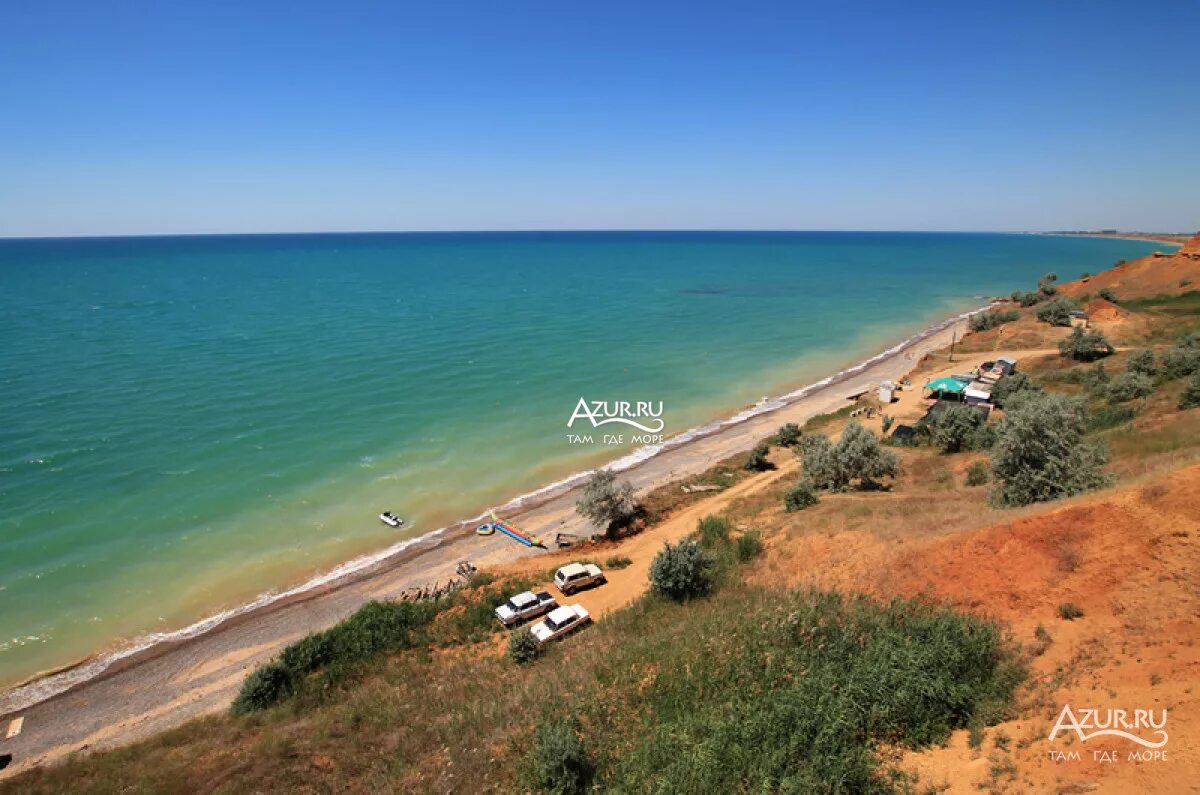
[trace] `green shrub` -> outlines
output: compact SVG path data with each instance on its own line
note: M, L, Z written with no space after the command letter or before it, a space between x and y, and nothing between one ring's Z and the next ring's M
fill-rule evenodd
M881 430L883 434L887 434L894 424L895 420L893 416L886 414L881 414Z
M738 537L736 544L736 553L739 561L745 563L760 554L763 548L763 544L761 534L754 530L749 530Z
M977 313L969 318L969 326L972 331L979 332L988 330L1019 319L1019 313L1014 310L994 310L990 311Z
M654 592L677 601L681 601L706 595L711 591L713 562L693 539L685 539L673 547L667 542L653 560L650 571L651 586Z
M986 463L982 461L975 461L967 469L966 486L978 486L986 484L990 478L990 472Z
M1185 410L1200 407L1200 373L1196 373L1189 381L1182 393L1178 405L1179 410Z
M323 672L325 684L336 681L352 671L354 666L380 653L413 647L426 639L418 631L426 626L451 603L450 599L410 602L372 601L362 606L356 613L327 630L310 635L288 646L276 659L257 670L245 680L232 708L235 713L245 713L265 708L299 691L312 673Z
M986 426L986 417L983 413L965 405L956 405L948 408L931 422L931 437L933 442L943 453L950 454L972 449L984 449L989 446L993 440Z
M605 567L615 570L620 570L626 568L632 564L632 560L626 556L615 555L608 558L605 562Z
M1019 302L1022 307L1030 307L1036 305L1042 301L1044 297L1040 292L1026 292L1019 297Z
M540 645L528 626L510 632L507 651L510 658L518 664L526 664L532 662L539 656L541 649Z
M1078 304L1072 299L1060 296L1041 305L1036 312L1036 317L1041 321L1046 322L1052 325L1066 327L1071 326L1071 312L1078 309Z
M1112 289L1107 287L1099 290L1098 292L1098 296L1111 303L1118 303L1118 297Z
M1151 377L1156 375L1158 371L1155 361L1155 356L1152 350L1145 349L1131 353L1127 362L1126 371L1131 372L1140 373Z
M1113 354L1115 349L1103 334L1096 330L1085 330L1081 327L1074 327L1070 335L1059 343L1060 354L1078 361L1090 362Z
M789 447L795 446L798 442L802 434L802 430L799 425L792 423L787 423L780 427L775 437L776 441L780 446Z
M1071 602L1063 603L1058 606L1058 613L1062 619L1070 621L1084 616L1083 610Z
M1039 280L1038 285L1039 292L1045 296L1052 296L1057 293L1057 289L1054 283L1057 281L1057 274L1052 272L1046 274Z
M593 773L593 768L574 722L563 719L551 719L540 724L534 735L531 747L525 761L524 779L527 789L556 795L581 795L589 789Z
M1111 380L1106 389L1106 394L1110 404L1123 403L1148 396L1154 392L1154 383L1151 377L1139 371L1127 370Z
M1083 375L1080 382L1092 395L1100 395L1106 392L1108 384L1111 380L1103 362L1099 362L1093 367L1086 370Z
M1029 394L1039 394L1043 391L1040 386L1024 372L1016 372L999 379L992 389L992 400L995 405L1006 409L1010 401Z
M797 450L803 459L805 477L817 488L835 491L846 491L856 479L864 489L876 486L881 478L897 476L898 470L898 460L894 452L882 448L873 434L856 421L852 421L846 427L835 446L827 437L820 435L806 436Z
M764 442L759 444L751 451L743 465L744 470L760 472L775 468L768 459L767 456L769 452L769 445Z
M724 517L715 515L708 515L699 520L697 530L701 545L707 548L711 548L726 543L729 539L732 528L729 520Z
M286 668L279 661L272 661L253 671L244 681L232 705L232 711L236 714L243 714L267 708L282 701L293 692L296 683Z
M797 484L784 495L785 511L790 512L795 512L817 504L819 500L816 490L809 478L802 478Z
M1132 407L1123 405L1110 405L1102 407L1090 414L1086 427L1087 432L1094 432L1116 427L1130 421L1137 415L1137 411Z
M1103 449L1083 441L1087 418L1087 409L1082 399L1058 395L1044 394L1025 398L1007 412L997 428L997 440L992 452L991 469L997 485L991 496L994 503L1001 506L1017 506L1069 496L1104 486L1110 481L1103 469L1106 459Z
M1181 378L1200 372L1200 332L1193 332L1184 335L1177 340L1175 346L1162 356L1162 372L1168 378Z

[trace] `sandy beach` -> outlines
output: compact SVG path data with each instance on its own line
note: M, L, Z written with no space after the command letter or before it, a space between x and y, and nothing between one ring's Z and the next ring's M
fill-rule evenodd
M396 597L408 589L450 581L457 561L467 560L484 570L527 556L549 554L544 550L530 549L498 536L479 538L466 522L433 537L426 537L401 552L351 576L234 617L191 639L159 644L113 664L101 674L30 706L19 704L0 717L0 726L22 716L23 732L5 743L5 752L14 754L14 762L2 775L7 776L77 751L116 747L163 731L195 717L226 709L245 675L299 637L325 628L348 616L367 600ZM716 462L750 448L785 422L797 422L844 407L849 397L871 389L882 380L901 380L927 353L943 348L967 329L964 317L947 320L834 382L806 390L789 403L666 450L621 473L641 492L705 471ZM587 535L591 530L574 510L578 489L572 488L510 516L528 532L550 539L557 532ZM644 543L657 543L654 527L643 535Z

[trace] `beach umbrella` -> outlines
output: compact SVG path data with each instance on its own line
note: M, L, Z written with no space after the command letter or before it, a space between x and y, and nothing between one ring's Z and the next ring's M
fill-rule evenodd
M951 394L961 394L966 388L966 383L950 377L942 377L926 383L924 388L936 392Z

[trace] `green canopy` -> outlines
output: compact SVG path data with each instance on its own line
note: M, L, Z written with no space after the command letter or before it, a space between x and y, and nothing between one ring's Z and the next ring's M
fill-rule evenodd
M966 384L956 379L949 377L942 377L929 382L925 384L925 388L936 392L940 392L958 394L963 392L966 388Z

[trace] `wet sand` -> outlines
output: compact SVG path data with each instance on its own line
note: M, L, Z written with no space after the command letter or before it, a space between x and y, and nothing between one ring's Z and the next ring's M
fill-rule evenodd
M400 596L405 590L451 580L456 562L466 560L485 570L516 559L548 552L524 547L502 536L479 537L473 533L473 523L463 523L352 576L235 617L199 636L153 647L116 663L102 674L40 703L0 716L0 728L19 715L25 718L22 734L0 744L0 751L14 755L13 764L0 775L4 778L29 767L53 761L73 752L120 746L179 725L192 718L226 709L245 675L300 636L324 629L349 615L368 600ZM848 397L874 388L881 380L900 380L913 369L924 354L946 347L954 334L961 338L967 322L960 319L911 343L839 382L820 387L784 406L670 449L622 473L641 492L699 473L723 459L746 450L786 422L803 423L807 418L844 407ZM588 536L592 529L574 512L578 489L572 489L511 516L524 530L551 541L556 531Z

